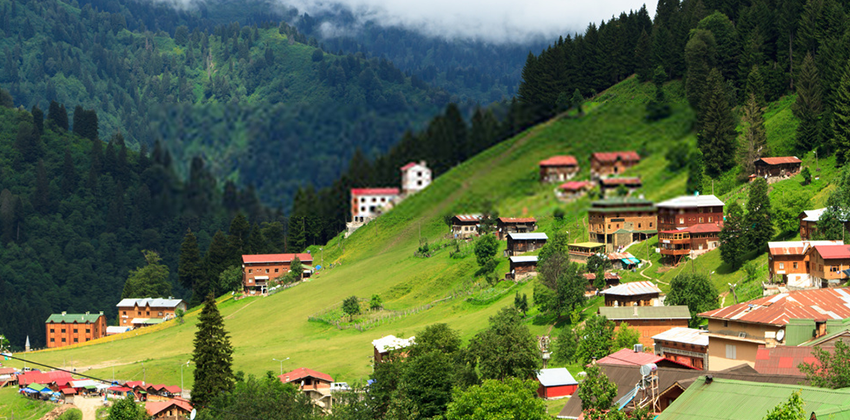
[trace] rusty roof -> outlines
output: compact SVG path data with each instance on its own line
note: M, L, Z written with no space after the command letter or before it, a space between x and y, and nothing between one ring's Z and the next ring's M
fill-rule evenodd
M596 363L604 365L628 365L639 366L650 363L657 363L665 358L652 353L642 352L636 352L632 349L622 349L599 360Z
M578 164L577 159L573 156L565 155L560 156L554 156L547 159L539 162L539 166L575 166Z
M843 243L840 241L784 241L780 242L768 242L768 247L770 255L804 255L808 249L813 246L824 245L839 245Z
M532 217L526 218L499 217L498 221L502 223L536 223L536 219Z
M623 296L629 296L649 294L660 294L661 290L656 285L650 281L638 281L636 282L624 283L601 292L601 294Z
M844 288L825 288L819 289L786 292L776 295L763 297L755 300L701 313L700 316L705 318L781 326L786 325L790 319L813 319L817 322L823 322L829 319L841 319L850 318L850 293Z
M597 152L592 154L592 158L602 162L612 162L617 160L630 161L639 161L640 157L637 152L633 151L620 151L616 152Z
M784 157L771 157L761 158L755 162L761 161L769 165L790 164L801 163L801 160L795 156L788 156Z
M701 334L700 330L691 328L679 327L674 327L662 333L654 335L652 338L657 341L659 340L703 346L708 346L709 342L708 336Z
M482 220L482 215L480 214L462 214L458 215L455 215L454 218L461 222L478 222Z
M590 183L586 181L570 181L560 185L559 187L561 190L576 191L583 188L587 187Z

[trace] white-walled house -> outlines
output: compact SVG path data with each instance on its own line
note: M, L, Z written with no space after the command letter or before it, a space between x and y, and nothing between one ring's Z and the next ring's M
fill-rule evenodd
M402 192L407 195L415 193L427 187L432 182L432 172L427 166L425 161L420 161L419 163L413 162L409 163L401 168L401 180Z

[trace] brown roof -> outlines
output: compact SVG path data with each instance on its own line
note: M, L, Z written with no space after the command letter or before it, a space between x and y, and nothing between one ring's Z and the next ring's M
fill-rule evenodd
M497 220L502 223L536 223L536 219L532 217L530 218L517 218L505 217L501 217Z
M577 159L573 156L555 156L539 162L539 166L575 166L578 164Z
M597 152L592 154L592 158L602 162L612 162L617 160L630 161L640 161L640 156L634 151L621 151L619 152Z
M641 179L637 177L628 177L622 178L604 178L599 181L605 186L624 185L642 185Z
M701 313L700 317L715 319L780 326L786 325L790 319L813 319L817 322L823 322L829 319L841 319L850 318L850 293L844 288L825 288L820 289L785 292L777 295L763 297L755 300Z
M181 398L175 398L165 401L147 401L145 407L147 412L150 416L154 416L164 411L173 406L178 407L186 412L190 412L193 408L190 402Z
M790 164L797 163L801 163L801 160L795 156L788 156L786 157L772 157L762 158L757 161L761 161L769 165Z

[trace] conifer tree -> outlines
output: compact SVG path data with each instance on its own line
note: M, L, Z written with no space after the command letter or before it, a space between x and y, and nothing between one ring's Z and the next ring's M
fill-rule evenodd
M688 176L686 184L686 194L692 194L700 191L702 187L703 171L704 173L703 161L702 154L698 151L694 151L691 155L688 165Z
M754 162L766 153L765 149L767 141L763 114L754 94L751 93L743 108L742 122L743 124L743 130L741 134L741 143L740 164L743 170L742 175L745 178L756 172Z
M850 162L850 61L848 61L836 93L836 99L833 114L832 126L835 142L836 158L837 164L842 164Z
M230 249L227 238L222 231L217 231L212 240L208 250L204 257L205 275L200 281L196 281L193 287L193 304L200 303L200 299L210 293L217 293L216 286L220 275L229 265L229 261L231 256Z
M231 391L236 380L232 370L233 356L233 348L228 334L224 327L224 320L217 308L214 295L208 294L204 306L199 316L198 329L195 334L192 360L195 366L194 371L194 383L191 398L193 406L204 408L216 397L221 393Z
M255 223L252 228L247 240L246 244L247 252L253 254L258 254L265 253L267 246L266 241L261 230L259 226Z
M52 100L48 109L48 120L53 122L57 128L64 130L68 130L68 119L67 112L64 106Z
M750 95L755 96L756 103L759 107L763 107L766 105L765 100L765 90L764 81L758 66L754 65L748 75L745 94L748 99Z
M583 96L577 87L573 93L572 100L572 106L575 108L578 115L583 115L584 113L582 107L584 100Z
M227 266L239 263L242 255L247 253L246 242L250 233L251 227L244 215L240 212L233 218L229 228L228 241L230 252L230 257L226 263Z
M635 71L640 81L643 82L649 81L652 76L651 43L649 35L647 34L646 30L643 30L637 43L635 49Z
M35 192L32 203L38 213L44 214L48 213L50 209L49 183L43 159L39 159L37 164L36 177L36 185Z
M287 237L288 252L300 252L306 248L306 233L305 226L306 222L304 217L299 217L293 216L289 218L288 224Z
M200 282L204 275L203 268L203 263L197 241L196 237L192 231L188 229L181 246L178 265L178 277L182 286L187 289L193 289L196 282Z
M807 54L800 67L799 74L796 81L797 98L792 108L794 115L800 120L796 134L796 147L801 152L807 152L816 148L820 143L818 121L823 110L822 95L822 87L818 71L811 54Z
M42 150L40 139L36 130L32 124L26 121L22 121L18 126L15 142L15 147L19 152L23 163L24 162L31 163L35 162L42 153L41 148Z
M69 148L66 148L64 154L62 182L62 192L66 195L72 194L77 189L77 175Z
M716 48L714 36L710 31L704 30L695 30L686 45L685 54L685 58L687 65L687 73L685 83L686 96L691 106L699 113L702 98L706 93L709 73L716 63Z
M714 178L732 167L735 149L736 125L723 78L717 69L713 69L709 74L706 93L701 102L700 109L698 140L698 145L703 155L706 174Z
M756 178L750 185L747 206L747 213L745 218L746 226L748 232L747 236L749 244L754 249L762 250L774 235L773 216L770 200L768 193L768 186L765 178Z
M746 231L745 231L743 210L737 202L733 201L728 207L726 219L719 235L721 257L722 261L730 265L735 269L739 267L747 250L746 248L747 244Z
M37 105L33 105L32 110L31 108L31 113L33 117L33 123L39 136L41 136L44 132L44 113Z

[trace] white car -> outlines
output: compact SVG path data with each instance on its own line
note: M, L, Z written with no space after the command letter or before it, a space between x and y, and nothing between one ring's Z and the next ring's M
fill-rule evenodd
M344 391L350 391L351 387L345 382L332 382L330 388L331 392Z

